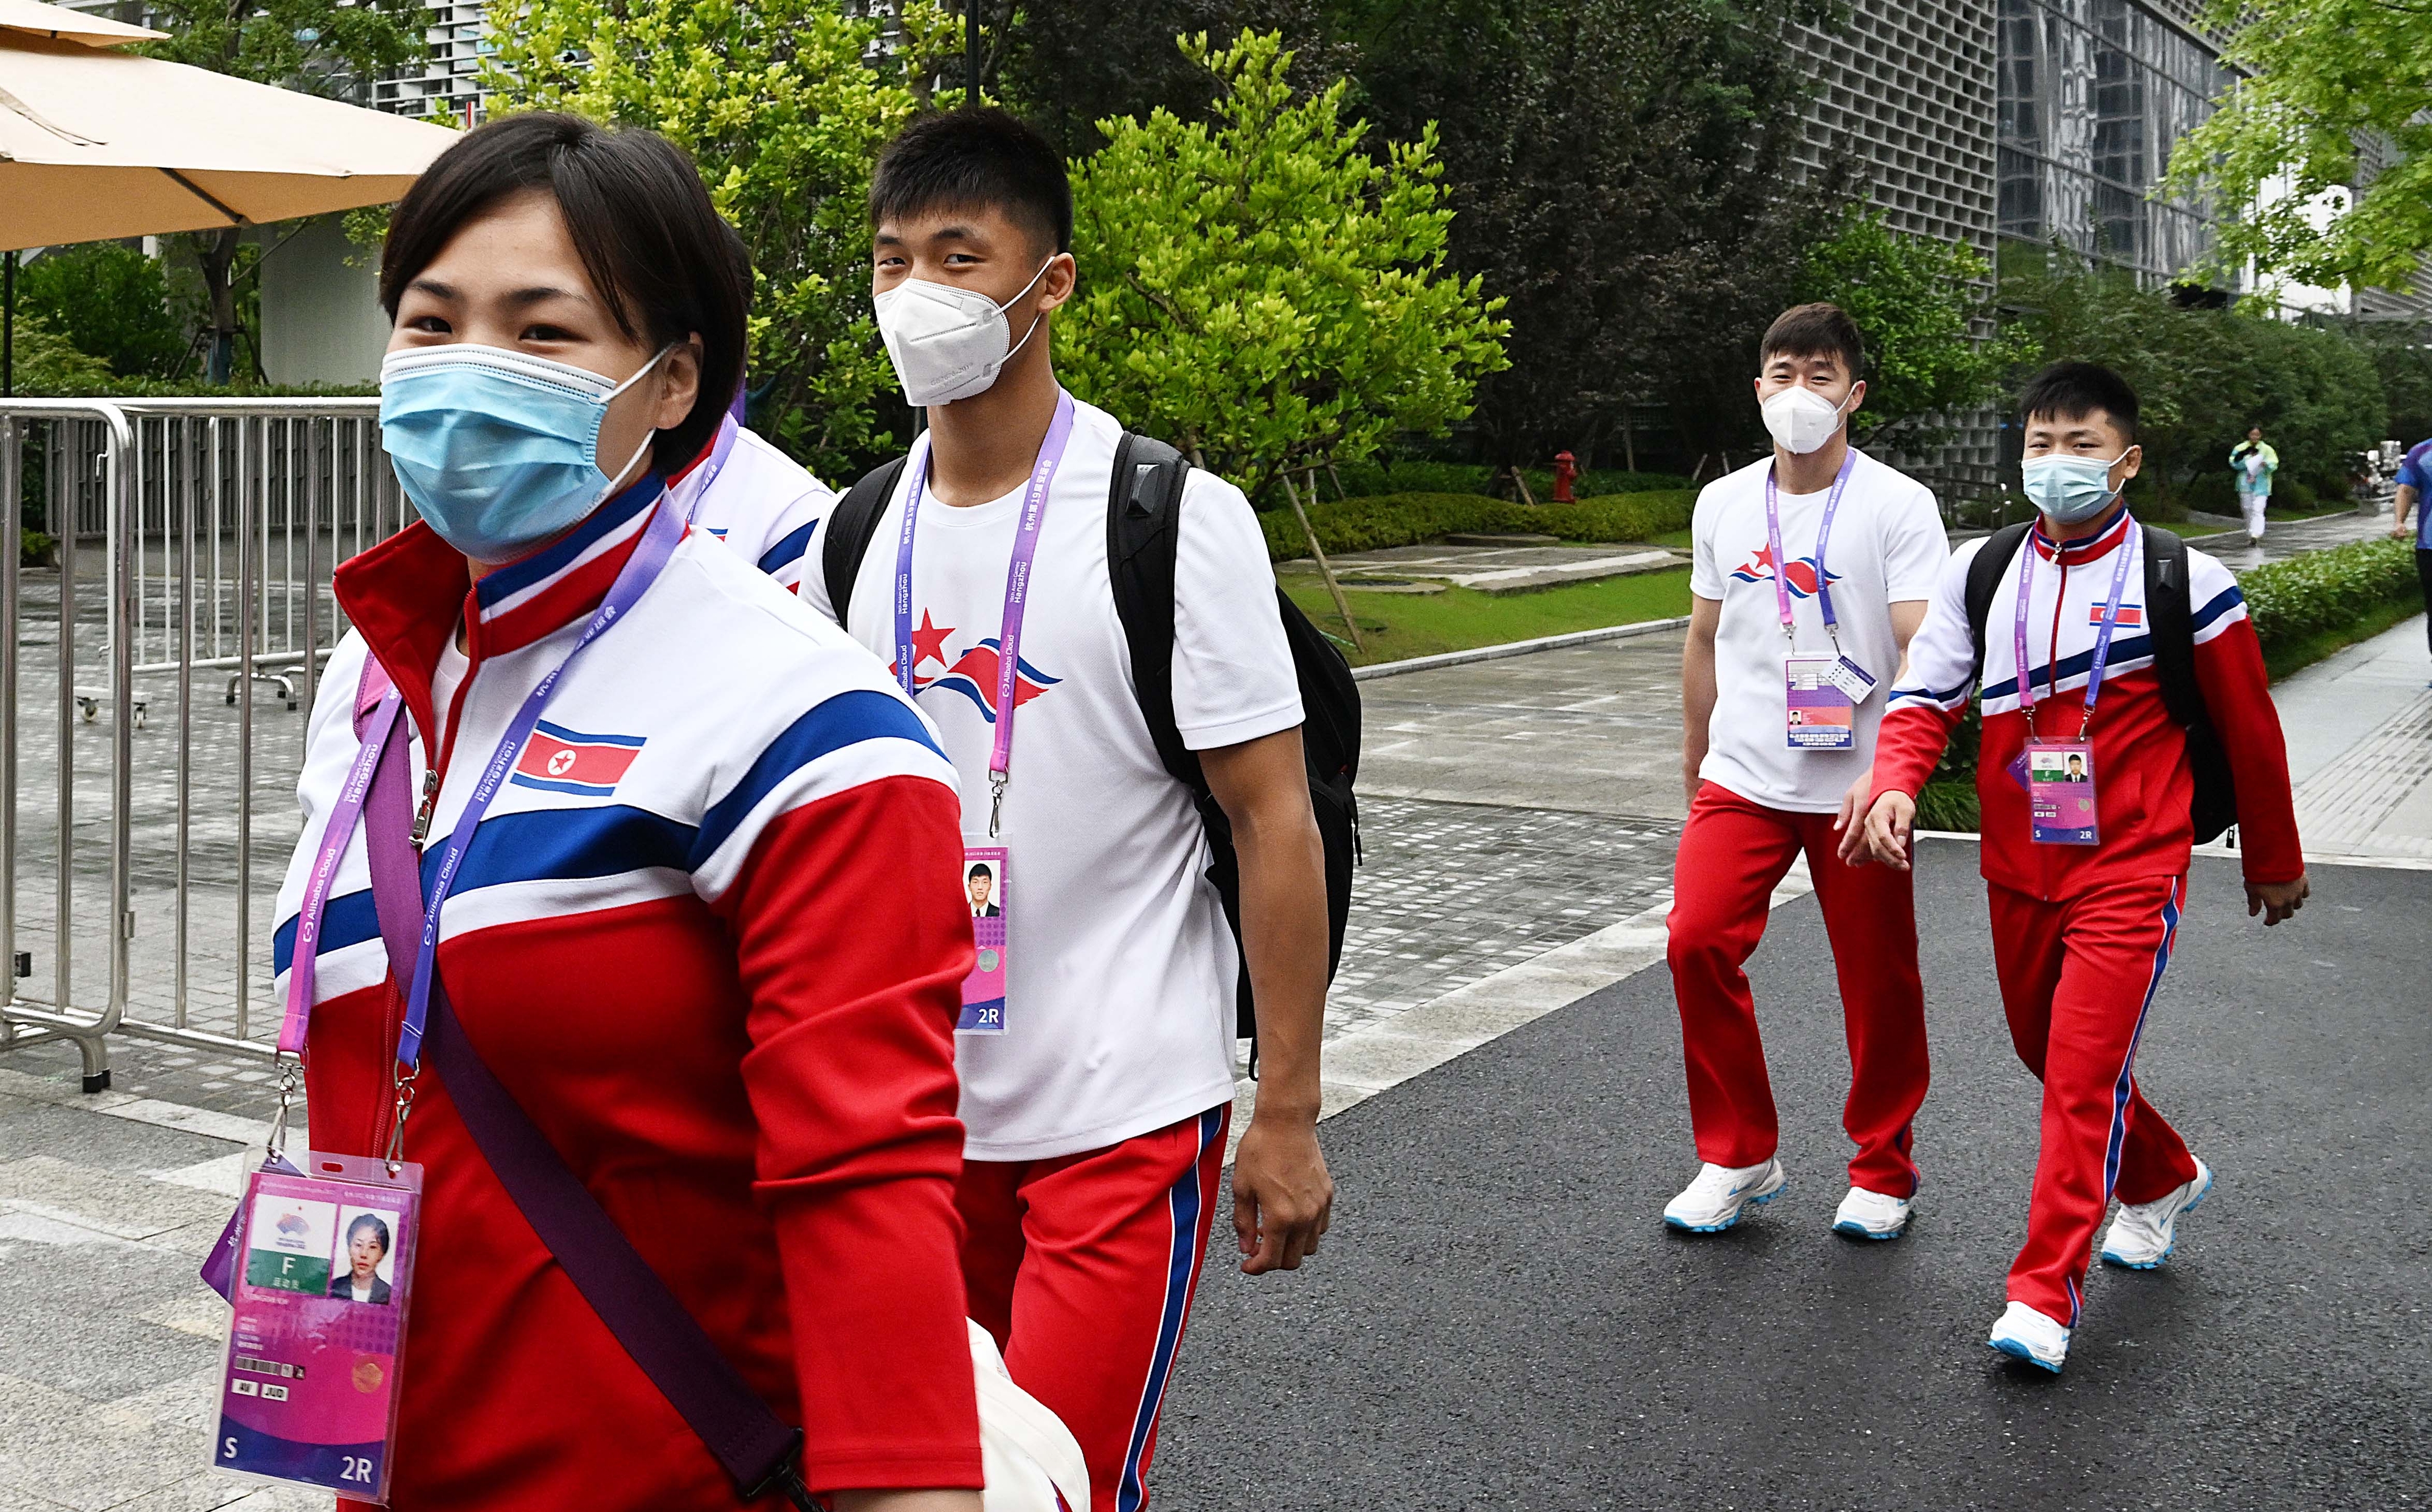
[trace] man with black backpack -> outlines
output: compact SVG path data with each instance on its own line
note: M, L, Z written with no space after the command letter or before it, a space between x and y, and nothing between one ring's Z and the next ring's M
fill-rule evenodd
M2296 913L2308 894L2279 722L2242 595L2227 569L2167 531L2137 526L2120 496L2140 466L2136 394L2116 373L2095 364L2064 361L2037 376L2022 395L2024 490L2040 517L1961 547L1945 571L1892 697L1863 803L1865 818L1844 836L1843 858L1906 869L1917 798L1973 693L1982 692L1983 724L1977 781L1996 965L2015 1050L2044 1085L2040 1145L2025 1242L2008 1275L2008 1305L1987 1340L1993 1349L2055 1372L2065 1365L2095 1232L2115 1194L2122 1205L2101 1244L2107 1264L2154 1269L2173 1252L2177 1222L2210 1192L2214 1175L2143 1097L2133 1073L2138 1039L2169 960L2185 899L2191 844L2238 823L2249 910L2274 925Z
M1296 1268L1328 1226L1333 1187L1314 1131L1330 932L1346 894L1357 702L1340 656L1312 661L1278 598L1260 529L1242 493L1063 392L1051 363L1052 313L1073 294L1072 205L1063 160L1039 134L1002 111L978 109L918 120L884 151L870 191L876 317L908 400L927 415L911 455L857 483L820 524L800 596L888 661L960 772L965 804L965 868L991 867L997 916L973 918L979 948L957 1042L967 1165L958 1194L971 1314L1000 1339L1012 1377L1064 1419L1089 1458L1094 1505L1127 1512L1143 1505L1159 1410L1201 1264L1225 1155L1241 962L1253 985L1264 1078L1234 1166L1234 1224L1245 1272Z

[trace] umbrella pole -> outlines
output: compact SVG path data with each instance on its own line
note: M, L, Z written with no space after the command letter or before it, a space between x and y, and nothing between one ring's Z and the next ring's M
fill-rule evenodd
M0 255L0 398L13 397L13 345L15 280L18 254L12 250Z

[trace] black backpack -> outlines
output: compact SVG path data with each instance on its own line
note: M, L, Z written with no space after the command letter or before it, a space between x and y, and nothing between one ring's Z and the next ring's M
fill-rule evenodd
M1240 878L1229 821L1208 787L1196 754L1186 746L1174 720L1172 678L1179 513L1191 463L1170 445L1125 431L1117 446L1106 511L1107 556L1115 606L1128 644L1137 700L1164 768L1191 792L1213 853L1208 872L1241 949ZM1329 980L1340 966L1355 865L1361 859L1355 787L1360 741L1359 688L1342 653L1278 587L1278 607L1296 672L1305 717L1302 733L1311 803L1323 841L1329 932ZM898 458L865 476L840 499L826 522L820 568L837 622L846 623L853 582L907 459ZM1256 1040L1255 1007L1245 951L1238 979L1237 1033Z
M2191 596L2187 545L2177 533L2143 525L2145 614L2158 680L2169 717L2184 731L2194 786L2189 812L2196 844L2209 843L2237 822L2234 776L2195 674ZM1977 679L1981 683L1987 622L1995 592L2033 526L2033 521L2004 528L1989 537L1970 564L1965 592Z

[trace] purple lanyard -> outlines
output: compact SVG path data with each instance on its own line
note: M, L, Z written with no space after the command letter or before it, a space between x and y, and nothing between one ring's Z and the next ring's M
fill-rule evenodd
M991 839L998 835L1003 797L1009 781L1009 764L1019 687L1020 648L1032 565L1051 486L1070 439L1075 410L1071 395L1059 391L1057 409L1039 451L1023 499L1007 573L999 640L994 736L989 767L992 798L988 832ZM917 697L911 580L916 523L929 464L928 437L924 434L914 455L899 540L894 596L894 631L897 677L908 698Z
M1835 515L1858 455L1855 447L1849 447L1832 485L1817 533L1815 559L1816 592L1823 621L1837 651L1837 621L1831 599L1826 566L1827 546ZM1795 622L1791 596L1786 582L1786 563L1779 515L1777 481L1773 470L1769 468L1765 482L1765 501L1769 548L1774 567L1773 578L1781 623L1785 634L1795 646Z
M684 479L680 485L690 489L690 502L685 512L685 524L691 524L707 494L730 458L739 432L739 420L731 411L721 420L711 454L695 475Z
M288 1000L278 1045L279 1052L301 1055L316 983L318 944L328 899L337 868L352 836L402 700L391 690L381 697L361 734L363 743L329 815L320 848L302 899L291 964Z
M2134 529L2125 532L2115 550L2117 554L2107 599L2096 636L2084 703L2084 712L2079 738L2084 739L2090 724L2106 667L2134 548ZM2035 708L2026 630L2028 621L2033 569L2038 551L2031 539L2021 556L2014 630L2014 647L2020 708L2026 715L2030 739L2035 737ZM2057 697L2058 662L2056 655L2047 680ZM2056 622L2066 607L2055 601ZM2066 548L2055 542L2055 553Z

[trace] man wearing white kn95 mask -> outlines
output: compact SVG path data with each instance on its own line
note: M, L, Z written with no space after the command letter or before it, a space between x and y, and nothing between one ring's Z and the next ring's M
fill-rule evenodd
M1074 293L1071 193L1062 158L1034 130L1000 110L975 109L917 120L881 155L870 193L875 315L906 397L928 420L909 455L858 481L819 524L800 596L878 654L934 725L963 782L964 879L991 882L970 918L977 949L956 1039L967 1162L957 1197L970 1314L1000 1340L1010 1374L1071 1427L1088 1461L1093 1506L1123 1512L1143 1507L1157 1425L1219 1196L1233 1095L1238 968L1244 952L1256 1000L1264 1077L1234 1166L1233 1226L1246 1272L1293 1269L1319 1247L1333 1192L1314 1128L1330 925L1323 847L1303 751L1301 690L1260 529L1241 491L1208 471L1147 460L1151 444L1061 389L1051 360L1056 312ZM1110 498L1137 508L1157 468L1180 481L1155 511L1169 523L1169 629L1127 618L1116 600L1140 554L1110 552ZM1210 829L1167 753L1177 750L1225 823L1240 865L1240 949L1209 871ZM1145 707L1152 683L1168 696L1155 728Z
M1680 847L1667 947L1680 1014L1698 1173L1664 1210L1668 1226L1693 1235L1721 1232L1785 1189L1776 1112L1745 964L1761 939L1772 891L1802 850L1808 859L1832 946L1853 1069L1843 1126L1858 1147L1832 1229L1858 1240L1890 1240L1904 1232L1917 1183L1910 1126L1928 1086L1928 1057L1911 882L1906 873L1848 865L1835 853L1851 787L1867 773L1888 686L1923 615L1949 549L1934 500L1927 488L1849 445L1846 426L1865 399L1864 349L1856 325L1836 306L1811 303L1783 312L1762 338L1755 387L1773 454L1705 487L1695 509L1692 616L1683 664L1683 773L1690 811Z

